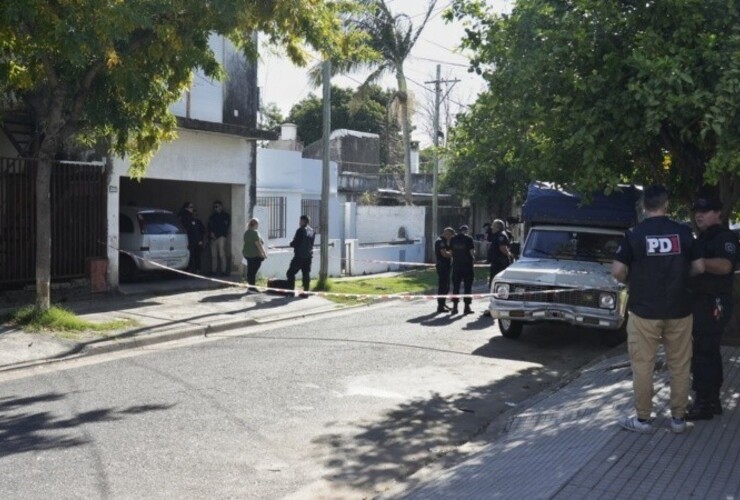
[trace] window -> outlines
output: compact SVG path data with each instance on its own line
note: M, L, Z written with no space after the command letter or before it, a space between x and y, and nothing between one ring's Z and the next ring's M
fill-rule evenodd
M257 197L256 205L262 207L267 207L269 219L269 224L267 237L270 239L284 238L286 235L286 197Z
M179 234L185 234L185 230L175 215L168 212L145 212L139 214L140 225L142 234L156 235Z
M304 214L308 216L310 220L310 224L318 234L321 232L320 226L321 204L321 200L311 199L301 199L301 214Z
M620 240L620 235L570 231L554 231L533 229L528 237L524 251L524 257L539 258L548 258L568 260L583 260L606 263L611 262L613 259Z

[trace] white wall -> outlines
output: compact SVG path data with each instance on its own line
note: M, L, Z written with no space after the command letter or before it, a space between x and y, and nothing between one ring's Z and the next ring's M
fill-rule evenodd
M356 237L361 244L382 243L398 240L399 227L405 227L407 238L412 240L424 237L425 221L425 207L405 206L394 206L390 207L376 206L357 206Z
M347 262L345 269L348 275L358 275L378 273L390 271L396 271L404 267L400 264L391 264L387 262L402 262L417 263L424 262L425 248L425 237L419 241L409 244L366 246L362 246L359 240L345 240ZM384 262L372 262L374 261L386 261Z
M171 111L178 116L218 123L223 123L223 97L224 93L223 82L206 77L201 70L197 70L193 76L190 92L189 116L187 112L187 93L176 103L170 107ZM221 35L210 35L209 46L214 53L218 62L223 65L226 50L233 49L233 45Z

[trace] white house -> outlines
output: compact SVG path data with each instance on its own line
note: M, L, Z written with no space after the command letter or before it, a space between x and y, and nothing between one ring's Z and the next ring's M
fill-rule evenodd
M249 62L229 41L220 36L213 35L209 43L227 75L224 81L210 80L199 72L195 74L191 88L171 109L178 119L178 138L174 141L164 144L151 161L144 179L138 181L129 177L129 163L127 159L113 158L108 187L107 211L108 233L108 281L114 287L118 282L118 210L120 205L132 205L162 208L178 212L186 200L195 205L199 217L205 223L211 211L212 202L220 200L232 219L230 242L230 269L237 270L241 257L241 244L248 213L255 202L257 140L271 138L269 134L256 129L256 115L258 107L258 96L256 76L256 63Z

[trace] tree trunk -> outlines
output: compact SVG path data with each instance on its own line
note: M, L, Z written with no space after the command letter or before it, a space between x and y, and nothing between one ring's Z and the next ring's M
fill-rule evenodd
M408 98L407 83L402 69L397 70L397 78L399 93L399 100L401 108L404 155L405 172L404 181L404 196L406 205L413 205L412 193L411 170L411 126L409 116Z
M51 175L51 158L46 155L41 154L36 165L36 256L35 263L36 285L36 310L41 311L47 311L50 307L51 248L51 208L50 197Z

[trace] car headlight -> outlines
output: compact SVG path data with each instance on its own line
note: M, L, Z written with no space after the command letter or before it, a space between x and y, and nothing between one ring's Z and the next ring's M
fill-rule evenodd
M495 298L503 300L507 300L509 297L510 289L510 285L506 283L499 283L494 285Z
M616 304L616 298L614 294L610 293L602 292L599 296L599 307L606 309L614 309Z

